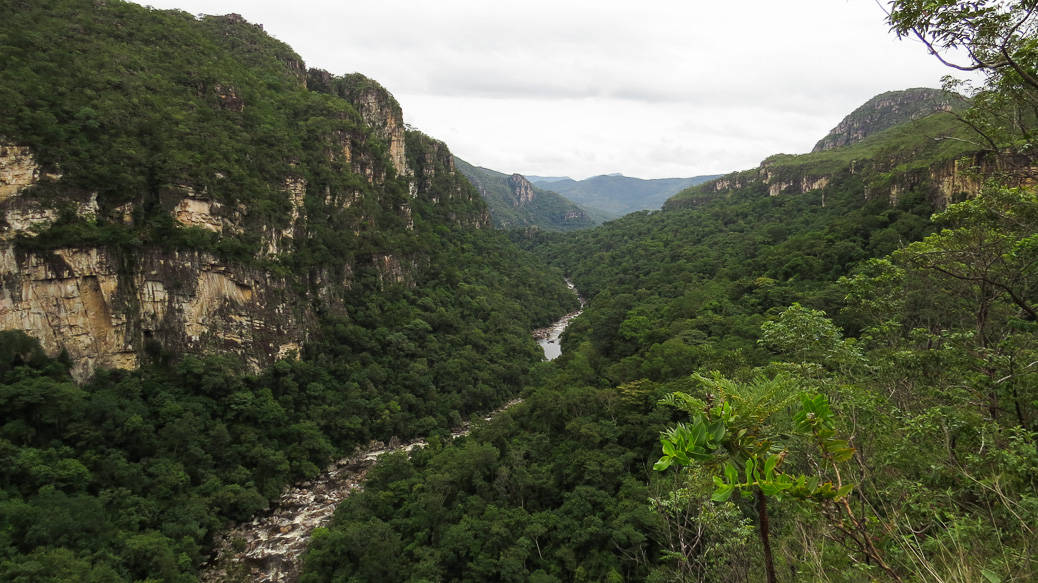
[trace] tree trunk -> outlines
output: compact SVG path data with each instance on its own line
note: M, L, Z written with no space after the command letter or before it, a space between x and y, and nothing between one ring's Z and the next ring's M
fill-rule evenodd
M758 488L756 491L756 497L759 527L759 532L763 548L766 573L768 583L776 583L777 581L774 565L774 561L771 548L769 534L769 523L768 519L766 498L762 491Z

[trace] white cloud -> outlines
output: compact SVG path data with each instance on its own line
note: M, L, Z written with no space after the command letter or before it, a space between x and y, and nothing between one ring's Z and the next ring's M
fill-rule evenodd
M298 51L308 64L338 74L359 71L383 83L401 102L407 122L446 142L458 155L476 164L508 172L581 177L618 171L640 177L687 176L748 168L774 152L805 152L848 112L879 92L917 86L937 86L946 72L920 45L897 41L887 30L881 9L871 0L747 0L723 3L658 0L637 5L628 1L456 0L273 1L269 0L155 0L151 5L197 13L240 13Z

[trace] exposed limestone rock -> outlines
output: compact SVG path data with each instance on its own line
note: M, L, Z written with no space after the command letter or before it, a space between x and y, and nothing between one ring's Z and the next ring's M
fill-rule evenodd
M281 345L278 349L277 354L277 359L283 359L287 358L291 355L294 354L297 361L303 351L299 343L295 342L290 342Z
M39 178L39 167L29 148L15 145L0 144L0 202L17 195L25 188L37 182Z
M306 179L295 177L289 177L284 180L283 189L288 195L290 205L288 224L283 228L279 230L272 228L264 227L264 238L266 242L265 250L267 255L273 256L288 250L284 248L284 241L294 238L297 225L304 212L304 207L307 184Z
M222 232L224 227L222 219L214 213L223 207L220 203L207 199L189 195L181 200L176 206L173 211L174 216L177 221L186 226L197 227L216 232Z
M0 226L0 240L8 240L19 234L31 237L35 236L37 231L41 230L54 223L58 217L58 213L56 209L42 207L39 203L32 201L27 204L18 205L18 207L8 208L4 211L4 220L7 226Z
M402 110L389 93L380 87L366 87L354 99L354 103L360 112L366 124L375 130L375 134L388 145L390 161L398 174L405 175L409 172L406 165L405 144L405 130L402 115Z
M977 196L984 187L985 177L998 176L1001 182L1008 186L1034 187L1038 182L1038 166L1033 158L1025 155L993 155L989 153L981 153L948 161L940 164L903 173L888 181L869 185L864 198L889 197L891 204L896 204L903 193L915 188L928 188L930 201L938 208L943 208L956 201Z
M783 193L786 189L790 187L792 184L788 182L775 182L768 184L769 191L769 195L773 197Z
M38 339L45 350L52 354L67 350L72 360L74 377L83 378L96 366L137 365L134 352L127 342L126 318L113 310L119 285L115 268L107 254L97 249L59 249L48 255L29 254L19 259L11 247L0 248L0 273L3 283L0 293L0 329L15 329L22 330Z
M405 270L396 256L389 254L375 254L372 259L378 273L380 287L385 288L387 284L403 284L407 283Z
M816 190L824 189L829 184L830 178L825 176L819 177L811 177L805 176L801 178L800 192L804 193Z
M272 362L291 345L298 346L302 340L300 316L285 300L284 282L270 281L261 274L225 265L207 254L192 252L151 253L139 258L126 275L122 263L105 250L96 248L60 249L50 252L16 253L11 246L0 247L0 329L19 329L39 339L43 348L53 355L66 349L73 363L73 375L80 380L88 376L96 366L135 368L146 340L155 339L167 347L189 352L227 351L243 356L254 368Z
M508 182L514 198L513 203L513 207L519 207L532 202L535 197L532 184L522 175L517 173L510 176Z
M766 165L762 165L759 172L760 178L768 188L769 196L777 196L781 194L801 194L825 188L829 184L830 178L825 176L800 176L799 179L789 178L782 180ZM718 183L724 181L726 185L730 186L734 180L719 179ZM741 187L741 181L735 179L734 183L739 184L736 188ZM715 189L722 190L722 189L715 185Z
M46 229L60 217L57 209L45 206L40 201L18 197L13 197L0 203L0 216L4 217L0 224L0 241L10 240L19 235L29 237L35 237L39 231ZM71 200L67 202L75 203L75 212L78 217L88 221L96 220L99 210L96 192L85 201L81 202Z

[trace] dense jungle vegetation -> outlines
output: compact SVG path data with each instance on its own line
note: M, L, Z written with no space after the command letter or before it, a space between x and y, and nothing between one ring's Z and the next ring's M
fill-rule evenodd
M951 580L1028 580L1034 576L1035 465L1036 365L1034 237L1038 206L1034 192L993 187L975 200L957 204L928 222L926 200L917 192L895 206L850 196L823 209L815 196L775 198L750 190L699 209L633 215L586 233L538 238L532 246L565 268L591 302L564 336L563 355L527 392L527 401L458 445L384 463L373 471L365 491L346 501L331 528L313 539L306 580L582 580L764 580L754 500L714 500L714 475L732 485L725 462L738 462L737 483L756 482L743 476L746 459L780 461L781 476L813 478L810 492L769 490L770 542L780 580L932 579L931 571ZM685 471L654 472L660 433L682 421L687 431L723 419L725 444L683 436ZM805 398L825 396L818 435L796 420ZM991 281L958 278L981 261ZM837 481L854 489L834 501ZM900 241L920 241L885 254ZM378 544L362 543L374 531Z
M331 527L314 535L303 581L958 581L1033 581L1038 575L1038 426L1038 193L1033 185L1033 142L1038 91L1033 2L961 4L950 2L893 2L890 23L899 36L916 36L938 51L963 45L988 78L960 118L967 139L1009 173L990 172L980 193L942 209L933 205L934 184L918 180L896 200L866 195L868 186L888 186L902 174L963 151L961 144L936 144L920 162L894 140L916 142L917 129L894 128L857 149L771 159L769 170L804 176L803 167L832 167L833 181L811 194L772 197L753 171L740 185L717 195L695 188L675 197L662 213L637 213L578 234L516 234L515 239L567 273L590 303L563 336L563 357L539 369L523 403L454 445L389 458L372 471L365 490L342 504ZM881 172L867 177L840 169L866 149ZM945 126L955 119L941 115L916 123Z

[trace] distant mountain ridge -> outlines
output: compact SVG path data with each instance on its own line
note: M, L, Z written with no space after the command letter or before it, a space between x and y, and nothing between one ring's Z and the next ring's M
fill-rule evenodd
M572 180L572 178L567 176L559 176L553 177L543 176L527 175L526 178L534 183L547 183L560 181L565 180Z
M588 210L597 210L610 219L641 210L657 210L673 195L685 189L719 177L720 175L699 176L687 178L643 179L624 176L620 174L596 176L577 181L567 177L549 177L527 176L532 183L550 189Z
M478 190L489 207L492 221L495 227L504 229L534 227L557 231L566 231L592 227L601 223L604 217L598 214L590 213L557 193L539 187L520 174L507 174L473 165L455 156L455 166Z

